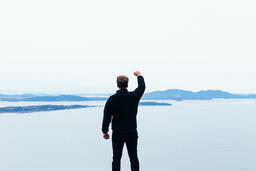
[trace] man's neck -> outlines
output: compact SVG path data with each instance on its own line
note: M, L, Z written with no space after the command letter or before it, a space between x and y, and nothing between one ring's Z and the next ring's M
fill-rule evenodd
M120 88L115 92L124 92L128 91L127 88L121 89Z

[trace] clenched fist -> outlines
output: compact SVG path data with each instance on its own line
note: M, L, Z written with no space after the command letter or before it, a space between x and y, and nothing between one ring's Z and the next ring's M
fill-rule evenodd
M108 133L104 133L103 136L104 139L109 139L110 137Z
M140 76L141 75L140 71L135 71L133 74L136 76Z

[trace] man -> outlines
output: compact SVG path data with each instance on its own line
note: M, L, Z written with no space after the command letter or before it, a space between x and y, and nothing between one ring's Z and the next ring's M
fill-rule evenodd
M119 88L114 95L110 96L105 104L103 122L102 126L103 138L108 140L110 137L108 133L109 129L109 125L112 119L112 140L113 154L112 171L120 171L120 162L122 155L122 151L125 142L128 151L129 159L130 157L131 169L133 171L139 171L139 162L137 154L137 144L138 138L137 127L137 123L136 119L138 107L139 102L145 90L145 84L144 79L140 72L136 71L133 75L137 76L138 83L138 87L134 91L130 92L127 90L129 78L126 76L121 75L117 77L117 87Z

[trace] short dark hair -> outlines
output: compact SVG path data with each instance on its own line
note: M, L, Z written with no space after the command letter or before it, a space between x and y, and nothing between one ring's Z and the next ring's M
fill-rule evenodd
M117 77L117 85L120 89L124 89L128 87L129 78L128 77L124 75L121 75Z

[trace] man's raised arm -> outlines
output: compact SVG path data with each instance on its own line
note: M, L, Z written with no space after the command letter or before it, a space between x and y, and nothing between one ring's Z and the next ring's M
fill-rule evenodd
M134 75L137 76L138 83L138 87L132 92L139 98L141 98L145 90L145 84L144 79L140 72L138 71L134 72Z

